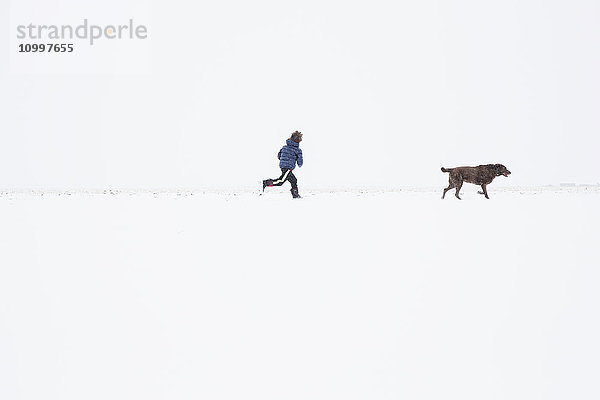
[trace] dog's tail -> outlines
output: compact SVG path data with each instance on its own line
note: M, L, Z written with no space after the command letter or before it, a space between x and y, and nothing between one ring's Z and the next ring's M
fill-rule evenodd
M451 172L453 169L452 168L448 169L443 167L441 169L442 172Z

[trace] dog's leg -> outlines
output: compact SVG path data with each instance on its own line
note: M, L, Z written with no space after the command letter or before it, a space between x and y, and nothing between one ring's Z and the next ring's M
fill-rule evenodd
M454 187L453 184L451 184L446 188L444 189L442 199L444 199L446 192Z
M442 199L446 198L445 197L446 192L451 189L455 187L456 186L456 182L452 179L452 175L450 175L449 178L449 185L448 187L444 189Z
M459 199L460 200L462 199L459 197L459 193L462 186L463 182L459 182L458 184L457 182L456 188L455 197Z
M487 193L486 185L484 184L482 185L481 186L483 191L480 191L477 193L485 195L486 199L489 199L489 197Z

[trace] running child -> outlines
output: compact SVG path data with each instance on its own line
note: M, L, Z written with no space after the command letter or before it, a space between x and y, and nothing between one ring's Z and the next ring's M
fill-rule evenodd
M291 185L291 191L293 198L298 198L302 197L298 194L297 180L292 171L295 167L297 162L298 167L303 166L303 156L299 144L302 140L302 132L296 131L292 133L290 138L286 140L286 145L282 147L278 154L279 166L282 172L280 177L276 179L269 179L263 180L263 193L265 188L265 187L280 186L286 181L289 181Z

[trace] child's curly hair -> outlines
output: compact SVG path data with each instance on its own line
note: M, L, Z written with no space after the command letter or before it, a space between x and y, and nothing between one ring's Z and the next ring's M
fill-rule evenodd
M296 131L293 132L290 138L293 141L297 143L300 143L302 140L302 133L296 130Z

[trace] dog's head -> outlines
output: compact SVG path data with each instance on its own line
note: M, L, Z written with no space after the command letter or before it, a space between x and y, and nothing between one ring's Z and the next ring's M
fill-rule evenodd
M494 165L496 176L503 176L508 177L511 173L504 165L500 164L496 164Z

